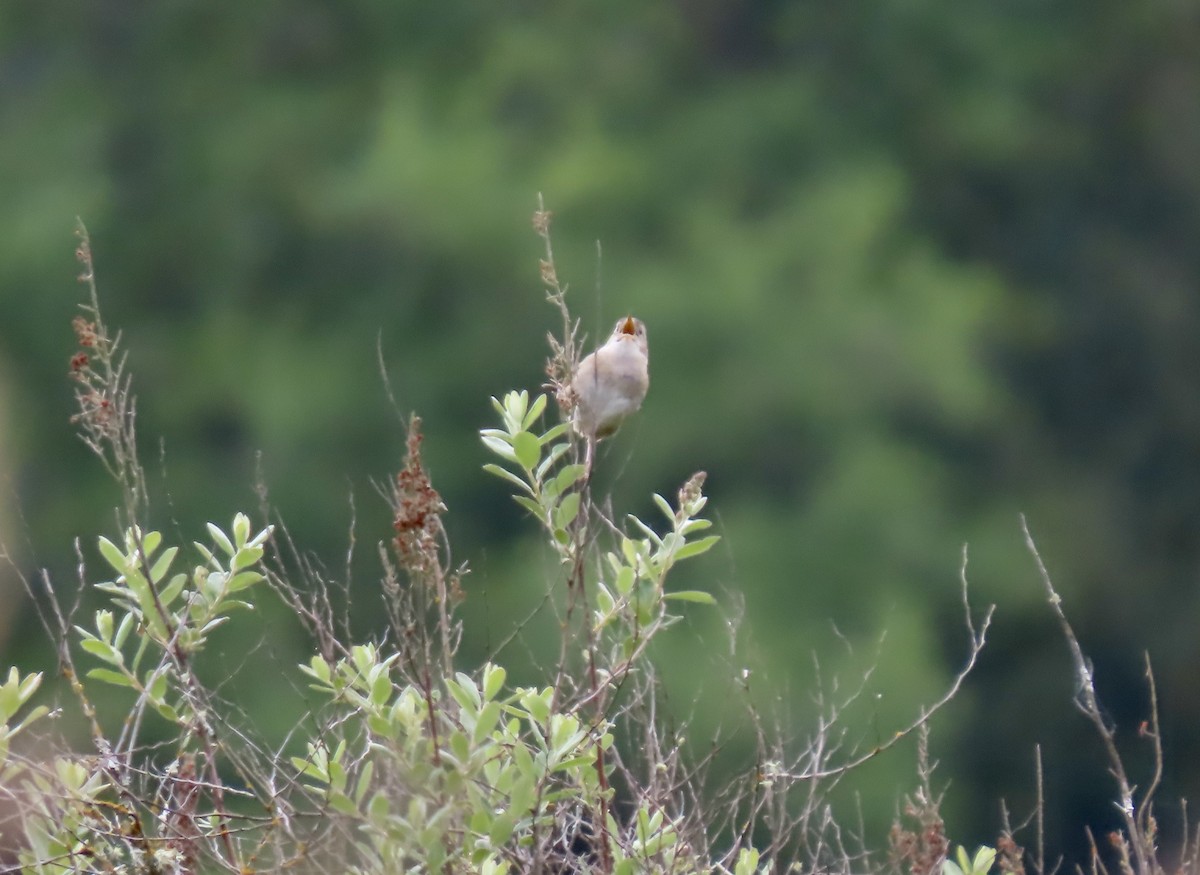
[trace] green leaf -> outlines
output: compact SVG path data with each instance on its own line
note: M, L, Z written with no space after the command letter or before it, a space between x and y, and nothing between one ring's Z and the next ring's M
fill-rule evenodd
M161 543L162 539L161 533L154 531L150 531L142 540L141 549L147 559L155 553Z
M331 792L329 795L329 803L331 808L340 813L348 815L353 815L358 813L357 807L353 801L342 792Z
M665 594L664 598L668 600L691 602L709 605L717 605L715 598L711 594L701 591L679 591Z
M741 850L737 859L735 866L735 875L755 875L757 868L760 856L759 852L752 848Z
M111 642L113 637L113 616L111 611L104 610L96 611L96 626L99 638L104 641Z
M479 746L489 736L497 724L501 716L501 707L499 702L491 701L484 705L479 713L473 733L473 742Z
M544 520L545 516L543 508L534 500L526 496L513 496L514 500L523 507L536 519L540 521Z
M565 466L556 476L554 482L558 493L565 493L569 487L582 478L585 472L585 467L582 463Z
M521 425L528 407L528 390L521 390L520 392L514 391L507 393L504 399L504 407L502 414L506 426L511 433L515 433L521 430Z
M553 441L564 434L570 426L566 421L553 427L540 436L538 439L541 444L545 444Z
M504 459L511 462L517 462L517 457L508 441L502 439L498 437L484 434L481 439L487 448Z
M234 546L225 533L217 526L210 522L207 526L210 536L216 545L230 557L234 556L235 552Z
M239 512L234 517L231 528L233 533L235 542L239 550L245 547L250 537L250 521L246 514Z
M388 818L390 810L390 802L386 795L382 792L378 792L373 795L368 807L368 812L371 819L377 823L381 823Z
M536 467L541 456L541 445L533 434L526 432L520 432L513 436L513 450L519 463L527 470L531 471Z
M674 555L675 561L680 561L706 552L720 540L720 536L714 535L702 538L688 543L679 548Z
M596 757L590 754L586 754L562 760L555 764L553 771L558 772L571 772L582 767L594 767L596 761Z
M978 849L973 862L973 868L978 872L986 872L990 869L996 857L997 853L995 849L988 847L982 846Z
M565 529L573 522L577 515L580 507L581 497L580 493L572 492L563 497L555 512L555 527Z
M489 839L494 847L501 847L506 844L512 835L515 824L515 815L510 812L501 812L493 821L489 833Z
M602 618L612 613L615 606L615 600L606 587L599 583L596 592L596 596L598 613Z
M126 561L124 553L112 542L105 537L101 536L98 540L99 550L103 557L110 565L113 569L122 574L126 571Z
M464 710L472 714L477 713L481 705L481 701L478 689L473 680L462 672L456 673L457 680L446 679L445 684L452 696Z
M662 545L662 540L656 532L644 523L637 517L632 514L628 514L628 519L644 532L650 538L652 542L658 545Z
M257 547L262 546L266 543L273 533L274 529L274 524L265 527L247 541L245 546L252 547Z
M668 520L673 522L675 518L675 512L671 507L669 503L662 495L655 493L652 497L656 504L661 510Z
M327 778L324 772L309 758L305 758L293 756L289 759L299 775L316 778L324 782Z
M225 594L229 595L245 589L261 581L264 577L261 573L252 571L243 571L236 574L226 582Z
M133 687L134 685L131 679L125 675L118 672L103 668L95 668L87 671L87 677L108 683L116 686Z
M300 665L300 669L311 676L327 684L331 681L331 668L324 658L319 655L313 655L308 666Z
M383 706L391 696L392 688L391 680L386 672L382 672L371 682L370 697L371 703L377 707Z
M25 678L21 680L18 687L17 698L21 705L25 705L40 686L42 679L42 673L38 672L37 673L27 674ZM10 669L10 678L19 677L19 674Z
M541 415L545 409L547 401L547 396L544 393L536 398L523 419L521 425L522 430L528 431L532 425Z
M553 444L536 470L536 476L539 481L543 480L550 470L569 449L570 445L566 443ZM550 485L557 484L557 477ZM556 491L563 491L559 489Z
M204 558L206 562L215 566L215 567L219 567L220 565L212 551L204 544L198 541L193 541L193 546Z
M159 703L164 699L167 690L168 682L168 678L166 672L160 671L156 673L152 671L149 678L146 687L148 696L152 702Z
M520 702L535 720L539 723L544 723L550 718L550 701L551 695L548 690L540 692L528 690L521 697Z
M16 680L16 671L15 667L10 670L9 682L0 687L0 726L6 723L13 714L15 714L21 703L19 697L19 690Z
M14 737L25 728L44 716L50 712L49 706L40 705L30 710L24 717L20 723L10 729L7 734L7 738L10 739ZM3 751L0 751L0 762L4 761Z
M260 561L264 552L263 548L258 546L243 546L239 548L230 565L230 569L235 572L251 567Z
M170 606L182 591L187 581L187 574L180 573L173 576L169 582L164 586L160 593L160 600L164 606Z
M113 640L114 645L118 650L123 646L134 626L134 615L131 613L126 613L123 617L118 627Z
M356 805L361 805L363 799L370 785L374 770L374 762L368 761L363 767L360 773L356 786L355 801Z
M493 463L487 463L482 466L485 471L508 481L521 489L528 494L532 494L530 486L522 479L517 475L502 467Z
M541 776L527 747L522 743L518 743L512 749L513 762L524 780L514 783L513 795L514 807L518 810L526 809L533 802L533 785ZM517 791L522 788L522 783L527 783L530 797L527 803L523 798L519 803L517 799Z
M537 785L532 764L532 759L522 744L513 750L524 753L523 766L517 763L510 793L508 809L515 814L524 816L531 812L538 803ZM520 755L515 753L514 762Z
M110 645L105 642L95 638L81 640L80 645L82 649L89 653L106 662L114 664L119 664L123 661L121 655Z
M614 584L616 591L622 596L627 596L632 588L636 578L634 569L629 566L622 566L617 575Z
M489 664L485 668L483 674L483 696L485 700L493 700L503 687L506 677L506 671L503 667Z
M470 744L468 739L464 732L460 731L456 731L451 734L449 741L450 751L457 760L461 763L466 763L470 755Z
M166 574L178 552L178 547L172 546L163 552L153 564L150 573L150 580L156 584L160 582Z

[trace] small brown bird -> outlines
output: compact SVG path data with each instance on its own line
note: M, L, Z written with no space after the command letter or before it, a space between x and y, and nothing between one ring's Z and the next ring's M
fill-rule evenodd
M648 344L646 328L640 320L628 316L618 321L608 341L582 360L572 382L577 401L572 421L573 429L586 440L585 477L590 477L597 442L616 433L625 419L641 407L649 386L648 365Z

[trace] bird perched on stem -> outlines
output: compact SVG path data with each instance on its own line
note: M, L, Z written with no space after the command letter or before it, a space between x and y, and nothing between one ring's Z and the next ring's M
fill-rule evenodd
M625 419L641 407L649 386L648 365L648 344L645 326L640 320L628 316L618 321L608 341L582 360L572 380L576 403L572 420L573 429L586 440L585 477L590 477L597 442L616 433Z

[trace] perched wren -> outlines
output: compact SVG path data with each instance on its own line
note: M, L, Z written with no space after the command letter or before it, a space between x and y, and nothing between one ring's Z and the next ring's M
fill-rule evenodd
M616 433L625 419L641 407L649 386L647 333L644 324L630 315L618 321L609 340L581 361L571 383L577 400L572 422L574 430L586 440L585 477L590 476L597 442Z

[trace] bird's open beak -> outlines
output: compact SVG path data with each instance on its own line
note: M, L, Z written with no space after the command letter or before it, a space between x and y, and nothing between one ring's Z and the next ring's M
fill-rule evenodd
M621 333L628 335L636 335L636 327L634 319L629 315L621 327Z

